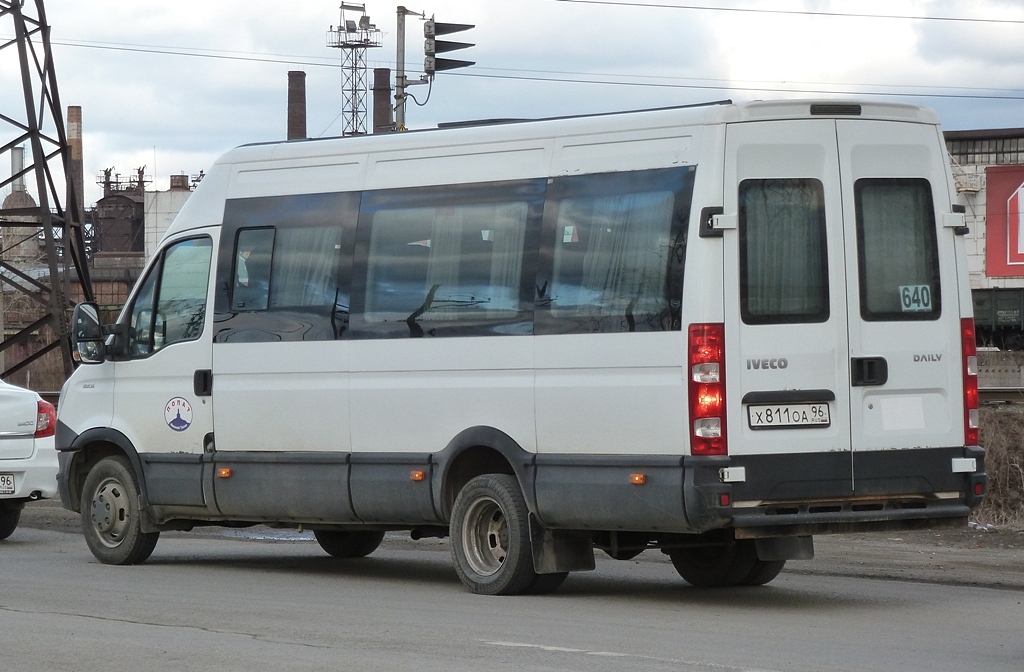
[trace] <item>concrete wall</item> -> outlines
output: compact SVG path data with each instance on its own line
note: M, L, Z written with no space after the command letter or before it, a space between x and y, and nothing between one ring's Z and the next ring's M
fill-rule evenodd
M192 194L191 190L173 190L158 192L145 192L145 255L148 260L156 250L157 246L173 220Z

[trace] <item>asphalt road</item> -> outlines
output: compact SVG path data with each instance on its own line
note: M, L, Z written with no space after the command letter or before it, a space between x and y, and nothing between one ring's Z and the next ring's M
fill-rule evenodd
M27 513L24 524L0 548L0 670L250 670L509 670L681 670L685 672L943 670L1021 671L1024 661L1024 550L981 532L950 545L925 536L909 540L894 536L819 538L817 559L792 563L769 587L703 591L685 585L662 554L648 551L632 561L618 562L599 555L596 572L573 574L558 592L548 596L484 597L468 594L454 575L446 542L388 536L380 549L367 559L342 561L328 557L307 537L278 541L212 533L163 535L150 561L138 567L108 567L95 562L70 519L61 512L36 507Z

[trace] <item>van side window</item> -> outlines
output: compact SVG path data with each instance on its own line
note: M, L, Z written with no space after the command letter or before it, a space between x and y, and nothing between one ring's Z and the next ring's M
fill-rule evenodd
M348 336L350 310L349 281L355 228L361 195L355 191L230 199L225 203L224 230L218 255L218 277L215 295L216 326L215 343L337 340Z
M238 232L235 250L235 268L231 308L236 311L251 311L266 310L269 304L271 269L273 256L275 231L272 227L259 229L243 229Z
M754 179L741 181L739 190L740 282L742 320L747 324L766 324L826 322L830 314L823 184L815 179Z
M501 185L478 185L456 188L395 190L365 194L361 212L357 267L365 266L365 274L357 271L353 277L366 286L354 288L353 294L362 297L360 323L365 335L403 337L500 333L529 333L528 287L524 285L524 253L530 220L539 223L544 182L539 180Z
M687 223L692 191L693 168L685 168L556 178L549 189L544 231L542 273L536 289L538 305L546 310L539 313L540 333L591 333L678 330Z
M207 293L213 245L208 237L178 241L163 251L141 287L132 308L128 338L128 353L132 356L146 356L176 342L198 339L202 332L206 313Z
M941 310L936 224L930 184L924 179L860 179L855 185L861 316L869 321L935 320L940 316Z
M327 308L334 305L338 295L338 266L341 235L341 227L329 226L278 229L274 246L269 305L274 310L291 310L311 308Z

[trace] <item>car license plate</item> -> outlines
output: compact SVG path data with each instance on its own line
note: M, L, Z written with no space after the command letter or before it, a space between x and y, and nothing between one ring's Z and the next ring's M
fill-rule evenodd
M751 405L747 406L749 427L753 429L798 428L803 427L830 427L830 418L829 405L825 403L805 403L801 404Z
M0 495L7 494L14 494L15 490L14 475L10 473L0 473Z

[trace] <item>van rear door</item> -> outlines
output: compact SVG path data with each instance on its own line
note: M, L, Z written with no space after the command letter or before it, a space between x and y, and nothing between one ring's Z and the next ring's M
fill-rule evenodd
M953 231L949 227L949 194L945 172L946 158L934 124L838 119L836 125L841 161L843 214L847 255L847 299L850 317L851 385L851 419L855 494L864 496L892 492L931 491L926 479L937 482L950 473L949 459L930 459L929 453L964 444L963 394L960 310ZM894 452L914 448L921 453L917 460Z
M960 323L953 238L941 214L948 209L948 190L936 127L930 124L826 118L729 124L727 138L723 228L726 278L739 278L738 286L726 284L728 453L746 468L746 484L737 493L737 499L778 501L936 492L934 485L949 478L949 459L935 460L933 452L963 445Z
M851 492L850 383L847 296L847 271L840 170L834 120L815 119L736 123L727 127L724 210L719 226L724 227L726 288L726 373L728 449L746 469L747 486L736 496L756 500L843 496Z

